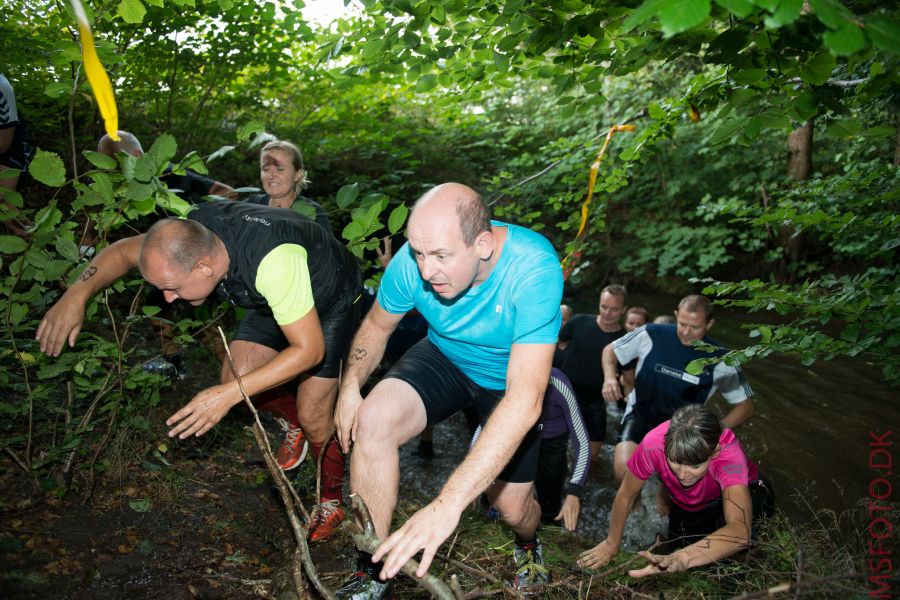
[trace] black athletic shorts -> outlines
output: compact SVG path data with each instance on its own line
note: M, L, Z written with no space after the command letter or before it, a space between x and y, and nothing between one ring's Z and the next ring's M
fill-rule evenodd
M638 445L643 439L655 426L636 414L632 408L632 412L625 416L620 427L620 431L617 439L617 443L626 442L632 442Z
M506 390L489 390L478 385L465 375L426 338L413 346L386 374L384 378L397 378L409 384L417 391L425 407L429 426L445 420L466 407L472 406L477 412L483 426ZM539 426L536 422L521 443L513 456L498 477L501 481L513 483L534 482L540 446L540 435Z
M360 303L355 302L344 309L325 316L320 316L320 324L323 332L325 344L325 357L319 365L309 372L310 375L325 378L337 378L340 372L341 363L345 360L354 335L359 325ZM289 344L271 312L267 310L247 309L244 317L238 325L233 339L252 342L271 348L279 352L287 348Z
M688 511L673 502L670 511L668 529L668 550L672 551L694 543L725 525L725 520L722 500L721 496L698 511ZM758 524L761 519L768 518L774 513L775 499L773 488L767 477L760 473L759 479L748 484L751 499L753 514L751 529L751 537L755 539L758 529Z
M590 442L602 442L606 439L607 419L607 410L606 403L602 396L602 391L576 386L573 382L572 387L579 405L582 416L588 431Z
M564 498L564 490L568 469L568 451L569 433L565 432L557 436L550 438L542 439L539 455L539 460L535 483L535 488L541 511L541 522L548 524L555 524L554 519L560 511Z

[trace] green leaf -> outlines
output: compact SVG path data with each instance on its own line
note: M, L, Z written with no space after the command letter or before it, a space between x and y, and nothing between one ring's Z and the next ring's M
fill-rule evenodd
M129 182L127 189L128 198L131 200L131 204L139 203L148 199L157 187L154 184L141 182L137 178Z
M408 208L404 203L394 208L389 215L388 226L389 231L392 235L397 233L403 226L406 220L408 213Z
M700 24L706 20L710 13L710 0L663 0L658 9L657 14L662 25L663 33L668 37L687 30Z
M832 137L841 138L848 138L856 136L861 130L861 125L858 119L854 119L850 119L834 120L829 122L826 126L826 134Z
M361 237L364 235L364 231L363 227L361 223L357 221L352 221L346 226L342 232L342 237L348 241L352 241Z
M73 81L63 81L61 82L53 82L47 85L44 90L44 94L51 98L59 98L68 95L72 90L74 86Z
M141 23L146 13L146 10L140 0L122 0L118 6L117 13L126 23L135 24Z
M751 0L716 0L717 4L718 4L727 10L742 18L748 16L754 10L754 6Z
M17 254L22 252L26 248L26 244L25 240L17 236L5 235L0 235L0 254Z
M437 84L437 76L433 74L425 74L420 77L416 83L415 88L415 93L422 93L427 92L435 88Z
M843 24L852 19L853 15L843 4L840 0L809 0L810 7L813 13L819 20L831 29L839 29Z
M73 263L79 262L80 258L79 250L75 242L71 239L59 236L56 240L55 247L58 254Z
M495 51L493 55L494 63L496 70L501 73L505 73L509 70L510 62L509 57L506 55Z
M686 372L692 375L698 375L702 373L706 364L707 359L696 359L690 362L685 368Z
M316 208L311 204L302 200L293 203L291 207L292 210L312 220L315 220L317 215L316 212Z
M181 217L185 217L194 207L193 205L182 199L172 192L168 192L165 194L158 194L156 201L157 205L166 211Z
M129 501L129 507L134 511L140 513L146 513L151 511L152 507L152 503L150 499L137 499Z
M666 0L644 0L640 7L630 14L623 24L621 31L625 33L635 28L656 15L659 8Z
M90 188L97 193L100 198L106 203L110 203L114 201L114 191L110 176L103 172L94 172L90 174L94 182L90 187Z
M28 310L28 306L21 304L16 303L11 306L9 320L11 325L16 325L20 323L24 318L27 314Z
M729 141L741 130L745 128L749 121L747 117L737 117L724 122L717 129L713 134L709 141L710 145L717 145Z
M798 121L804 122L816 115L818 111L818 96L813 92L808 90L795 97L791 105L791 109L794 116Z
M758 329L760 333L763 343L767 344L771 342L772 336L772 332L770 327L766 326L760 326Z
M118 163L115 158L106 155L96 151L84 150L82 153L89 162L98 168L108 170L116 169L118 167Z
M346 185L340 188L337 194L336 202L339 209L346 209L357 199L359 192L359 187L357 183Z
M143 306L142 309L143 314L148 317L152 317L159 313L162 309L156 306Z
M156 163L157 173L162 166L169 163L174 157L177 151L177 143L174 137L169 134L162 134L155 139L150 149L146 154L152 155Z
M885 15L874 15L866 19L864 28L875 45L882 50L890 54L896 54L900 53L900 26L898 26L897 21Z
M812 57L801 67L800 76L803 82L815 85L821 85L827 82L836 64L836 57L829 52L820 52Z
M757 83L763 80L766 76L766 70L759 68L749 68L731 72L731 75L735 82L742 85L749 85Z
M252 134L258 135L265 132L265 125L261 122L256 120L252 120L240 127L237 133L237 139L239 142L249 140Z
M55 153L38 149L32 161L29 166L29 173L38 181L50 187L59 187L65 183L65 168L62 159Z
M860 28L852 23L845 23L842 27L833 31L826 31L823 37L825 44L832 53L837 56L847 56L853 54L862 49L866 46L866 40Z
M154 157L149 152L137 158L134 169L134 182L139 182L143 184L149 184L152 178L158 174L158 165Z
M771 16L767 16L764 20L767 28L775 29L794 22L800 15L803 5L803 0L780 0L777 7Z
M892 138L896 133L896 128L886 125L878 126L869 128L861 132L861 136L868 139L875 139Z

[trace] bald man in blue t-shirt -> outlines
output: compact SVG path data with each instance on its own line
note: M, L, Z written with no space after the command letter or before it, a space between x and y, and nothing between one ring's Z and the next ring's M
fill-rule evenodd
M361 556L357 576L338 591L338 598L382 598L390 595L390 580L407 560L424 549L418 574L423 576L440 544L454 531L464 508L484 491L516 535L516 585L523 589L547 580L536 532L541 510L531 495L539 447L538 421L561 320L559 308L563 283L560 265L551 244L539 234L518 226L490 220L489 211L478 194L466 186L450 183L433 188L415 204L408 226L408 243L399 251L384 273L376 302L353 341L336 412L337 431L345 451L355 442L351 463L351 488L367 502L378 536L385 540L373 557ZM485 426L481 436L435 500L411 517L401 528L388 537L392 513L397 500L399 473L398 448L428 426L451 416L466 406L474 407ZM388 338L405 313L414 308L429 322L428 336L406 353L364 400L359 390L378 363ZM382 568L372 564L384 558Z

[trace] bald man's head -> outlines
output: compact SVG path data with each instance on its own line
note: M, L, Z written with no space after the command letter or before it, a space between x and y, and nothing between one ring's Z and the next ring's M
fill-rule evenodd
M143 272L149 261L164 260L172 266L186 272L191 270L199 260L214 253L215 249L215 236L213 232L198 222L188 219L167 218L159 221L149 228L142 243L139 266Z
M134 135L126 131L120 130L117 133L121 140L117 142L108 135L104 135L100 140L98 144L98 152L106 155L112 157L119 151L124 152L135 157L139 157L143 155L142 147L139 141Z
M447 223L454 215L465 246L471 247L480 233L487 231L491 231L490 212L479 194L470 187L457 183L447 183L436 186L427 192L415 203L410 219L410 225L414 220L434 223Z
M197 306L214 291L220 277L216 270L217 258L222 251L217 244L217 238L213 232L196 221L168 218L157 222L146 233L142 242L138 265L144 279L162 291L168 302L181 298Z

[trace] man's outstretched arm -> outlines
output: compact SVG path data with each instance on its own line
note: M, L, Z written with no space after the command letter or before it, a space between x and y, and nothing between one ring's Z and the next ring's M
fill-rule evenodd
M555 344L513 344L507 371L507 390L488 420L481 434L465 459L451 476L436 499L413 515L404 525L385 540L373 557L374 562L385 559L381 576L387 578L395 576L403 565L420 550L424 550L417 575L424 575L439 547L455 529L464 508L491 484L509 461L527 433L540 417L544 393L547 386Z
M40 343L40 350L51 356L58 356L66 342L72 347L82 327L86 303L94 294L106 288L133 268L137 267L144 234L117 241L99 253L57 302L49 309L37 328L36 338Z

